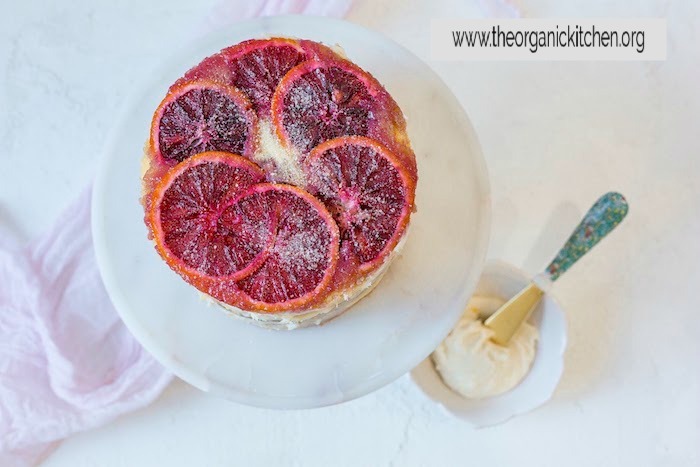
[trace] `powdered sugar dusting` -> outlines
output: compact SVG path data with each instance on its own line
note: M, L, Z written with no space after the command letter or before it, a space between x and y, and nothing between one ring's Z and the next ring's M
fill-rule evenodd
M260 214L270 216L275 226L273 230L275 237L264 262L259 269L239 282L240 288L255 300L271 303L280 303L312 294L327 275L331 264L334 237L332 220L323 216L320 206L316 206L295 192L277 185L269 185L262 191L253 194L249 197L265 208ZM248 203L244 198L240 203Z
M306 152L322 142L344 135L367 135L374 116L372 110L377 104L371 95L366 85L354 74L334 64L319 64L308 67L308 71L300 74L284 91L282 99L281 117L288 144Z

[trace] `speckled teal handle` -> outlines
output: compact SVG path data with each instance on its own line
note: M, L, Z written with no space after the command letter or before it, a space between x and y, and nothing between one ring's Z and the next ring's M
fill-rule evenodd
M546 272L552 281L556 280L619 224L624 218L628 211L628 203L620 193L610 192L600 197L587 213L557 255L547 267Z

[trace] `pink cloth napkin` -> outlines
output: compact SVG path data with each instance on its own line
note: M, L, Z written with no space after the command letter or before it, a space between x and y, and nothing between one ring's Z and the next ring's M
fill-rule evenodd
M122 413L142 407L156 398L171 379L169 373L139 346L122 323L104 289L93 253L90 225L90 193L89 189L64 213L50 230L27 246L0 250L0 453L0 465L31 465L50 451L55 442L75 432L101 425Z
M158 396L171 379L171 375L139 345L127 330L114 309L103 286L93 252L90 224L90 192L88 188L44 235L25 246L12 241L0 224L0 467L23 466L37 464L64 438L74 433L102 425L123 413L146 406ZM221 3L208 21L207 28L226 25L237 19L260 15L295 13L341 16L349 10L350 0L275 0L256 2L240 0Z

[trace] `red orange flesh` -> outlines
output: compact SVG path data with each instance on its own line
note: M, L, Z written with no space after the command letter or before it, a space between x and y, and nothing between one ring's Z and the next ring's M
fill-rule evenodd
M196 154L207 151L224 151L251 157L254 151L257 118L247 97L236 88L211 81L198 80L183 83L171 89L154 114L151 127L149 148L156 162L172 166Z
M262 261L270 236L258 231L238 229L236 223L226 215L226 209L238 195L252 185L264 181L265 175L259 167L241 156L222 152L206 152L194 156L173 168L164 176L154 191L148 221L158 252L171 268L195 285L205 278L237 279L245 277Z
M305 160L304 167L307 174L310 192L322 200L334 217L340 229L341 239L341 261L357 265L360 272L366 272L379 266L396 246L404 232L414 205L414 182L408 170L403 167L399 159L385 147L371 139L359 136L347 136L330 140L317 146Z
M301 188L288 185L263 183L255 185L240 196L230 208L243 222L252 225L271 226L273 240L269 243L264 260L255 271L237 282L235 290L229 284L221 283L207 290L210 295L227 303L234 301L244 309L265 312L277 312L300 308L325 297L334 274L338 258L339 244L338 228L331 215L320 201Z

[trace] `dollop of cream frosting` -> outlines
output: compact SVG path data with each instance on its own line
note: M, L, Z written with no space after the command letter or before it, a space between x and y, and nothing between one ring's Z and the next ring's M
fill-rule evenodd
M529 371L535 356L538 333L537 329L529 323L524 323L511 339L507 346L501 346L490 340L493 332L484 326L480 316L488 316L499 308L504 302L496 298L475 296L470 300L464 313L457 325L433 353L432 358L436 369L447 386L464 397L472 399L487 398L505 393L520 383Z

